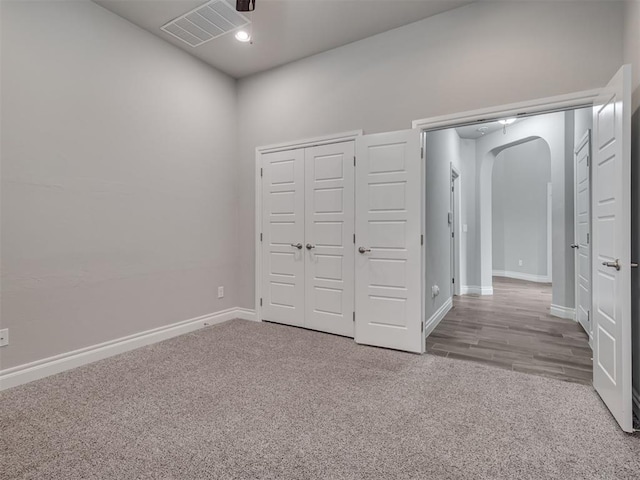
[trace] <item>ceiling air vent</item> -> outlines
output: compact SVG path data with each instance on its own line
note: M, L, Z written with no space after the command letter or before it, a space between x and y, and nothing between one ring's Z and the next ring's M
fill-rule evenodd
M213 0L173 20L160 28L169 34L193 47L199 46L207 42L248 24L249 20L243 15L239 13L224 0Z

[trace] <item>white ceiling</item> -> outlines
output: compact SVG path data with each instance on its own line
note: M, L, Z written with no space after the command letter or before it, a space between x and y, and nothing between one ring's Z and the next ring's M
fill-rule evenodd
M457 127L456 130L460 138L467 139L475 139L480 138L484 134L479 130L483 127L487 129L483 131L485 136L486 135L496 131L502 130L504 126L497 122L489 122L480 124L468 125L470 126ZM509 127L507 125L507 130Z
M233 32L193 48L159 29L166 23L209 0L92 0L105 8L192 54L218 69L236 78L240 78L343 45L468 4L472 0L256 0L256 11L249 14L253 30L254 44L243 44L235 40ZM226 0L235 7L236 0Z

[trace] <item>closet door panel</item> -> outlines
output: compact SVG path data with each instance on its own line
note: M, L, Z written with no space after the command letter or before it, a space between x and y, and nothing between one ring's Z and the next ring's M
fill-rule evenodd
M354 246L353 242L354 228L354 142L343 143L306 148L305 156L305 327L316 330L352 337L354 333L353 317L354 299Z
M262 286L263 316L264 320L299 326L304 325L304 285L305 251L304 246L304 149L262 154L263 175L262 180L262 234Z

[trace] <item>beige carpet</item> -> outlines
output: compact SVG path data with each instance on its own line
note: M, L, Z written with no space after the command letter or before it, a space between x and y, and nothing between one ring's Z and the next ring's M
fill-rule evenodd
M0 393L0 477L51 479L203 479L207 478L348 479L420 478L425 479L640 479L640 438L621 433L591 387L427 355L421 356L355 345L352 340L288 327L235 320Z

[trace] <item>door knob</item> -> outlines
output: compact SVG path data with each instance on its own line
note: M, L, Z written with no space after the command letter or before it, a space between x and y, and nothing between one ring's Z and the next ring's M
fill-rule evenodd
M578 244L572 244L569 246L573 249L578 249L580 248Z
M300 250L301 248L302 250L303 246L301 243L293 244L292 242L291 246Z
M615 268L618 272L621 268L621 266L619 262L619 259L617 259L613 262L602 262L602 265L605 266L613 268Z
M306 249L309 250L313 249L317 246L307 243L306 245Z
M359 253L363 254L369 252L371 252L371 249L360 246L358 249Z

